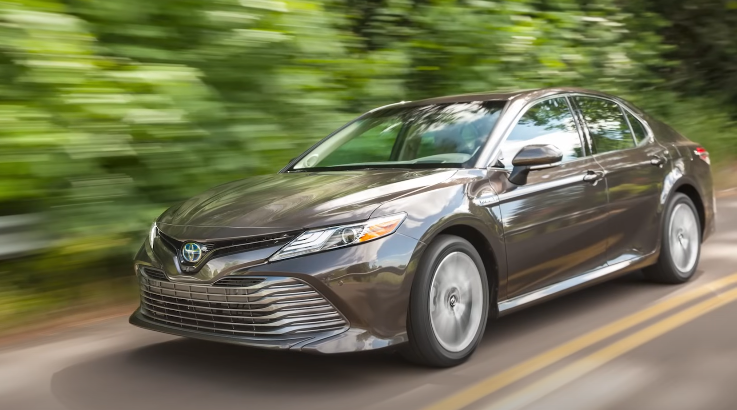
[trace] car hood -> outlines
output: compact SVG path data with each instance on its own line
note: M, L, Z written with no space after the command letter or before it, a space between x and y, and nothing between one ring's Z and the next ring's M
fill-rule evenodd
M452 176L457 170L436 169L432 170L373 170L302 173L283 173L253 177L225 184L205 192L164 213L158 220L159 229L166 234L180 240L201 240L243 237L299 230L307 228L348 223L368 219L374 210L385 202L423 188L443 182Z

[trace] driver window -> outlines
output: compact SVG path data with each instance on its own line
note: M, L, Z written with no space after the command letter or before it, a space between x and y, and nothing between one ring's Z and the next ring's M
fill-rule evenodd
M502 144L500 161L504 164L505 168L511 169L513 159L524 146L536 144L549 144L558 148L563 154L562 162L572 161L584 156L580 138L575 121L565 98L556 98L541 102L530 108L520 119L505 142Z

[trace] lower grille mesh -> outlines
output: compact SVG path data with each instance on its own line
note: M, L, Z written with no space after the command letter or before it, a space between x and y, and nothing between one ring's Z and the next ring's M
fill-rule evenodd
M250 286L240 287L221 287L183 284L161 281L140 274L141 312L151 320L166 325L190 330L224 335L245 337L266 341L270 340L303 339L308 333L343 329L347 325L345 321L332 305L310 286L294 278L280 277L263 277Z

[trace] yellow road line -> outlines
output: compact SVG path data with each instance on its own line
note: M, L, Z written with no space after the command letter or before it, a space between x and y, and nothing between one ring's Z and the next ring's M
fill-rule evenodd
M606 347L579 360L502 400L487 408L488 410L517 409L534 402L542 397L596 369L632 350L703 315L737 300L737 289L733 289L725 294L716 296L666 318L633 334L613 343Z
M690 291L664 300L654 305L597 329L525 361L502 372L485 379L470 387L429 406L424 410L458 410L537 371L549 366L579 351L646 321L676 308L693 300L737 282L737 273L705 284Z

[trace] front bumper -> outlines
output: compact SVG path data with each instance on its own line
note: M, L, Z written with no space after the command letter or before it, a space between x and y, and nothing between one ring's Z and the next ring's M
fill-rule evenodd
M272 349L292 349L320 353L337 353L369 350L391 346L406 341L406 316L415 262L424 245L414 239L396 233L388 237L356 246L269 263L261 263L249 266L238 266L239 255L229 255L227 265L215 259L207 263L215 267L230 266L216 271L211 280L204 281L176 272L170 272L146 244L136 257L136 270L141 286L141 307L130 317L130 323L143 328L181 336ZM242 286L222 285L224 279L242 278L263 280L259 284ZM159 271L162 276L152 277L145 272ZM251 261L253 256L244 254L240 260Z

